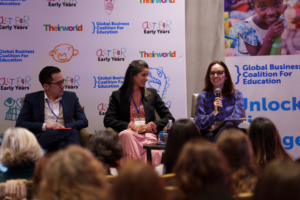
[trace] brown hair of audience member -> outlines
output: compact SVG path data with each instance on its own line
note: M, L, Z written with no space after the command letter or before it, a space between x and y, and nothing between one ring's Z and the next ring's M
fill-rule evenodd
M40 185L38 199L53 200L74 200L78 199L89 200L104 199L106 196L106 185L105 170L102 164L93 156L91 152L79 146L73 145L69 145L65 150L61 150L52 157L43 172L42 176L43 178Z
M173 171L173 167L174 167L179 156L181 150L184 144L189 140L195 138L201 138L201 135L199 130L194 122L189 119L180 119L175 122L171 128L169 133L165 151L164 160L165 172L168 173L172 173Z
M175 166L174 171L176 174L176 180L179 192L179 196L181 200L190 200L210 192L217 191L223 192L227 192L230 194L236 193L231 179L230 170L226 160L222 154L216 148L213 144L209 142L202 139L197 140L191 140L185 144Z
M210 63L205 76L205 86L203 90L204 91L211 91L213 90L213 86L210 80L210 76L211 68L216 64L220 65L224 68L225 72L225 74L227 78L222 89L222 96L232 97L234 92L234 84L233 84L229 70L227 66L224 62L220 61L214 61Z
M254 153L254 158L257 164L262 168L269 162L275 159L284 160L293 160L291 156L287 153L282 144L280 136L276 127L271 120L262 117L258 117L252 121L250 125L248 134L250 141L251 141Z
M118 160L122 159L123 153L122 146L117 133L114 131L109 130L105 130L103 131L99 131L99 132L92 135L89 140L87 144L87 149L88 149L94 154L97 159L106 165L116 165Z
M247 135L238 129L231 128L231 129L224 130L218 138L216 143L218 148L222 153L226 159L231 169L233 183L234 183L237 193L246 193L253 192L258 179L259 174L257 165L254 161L252 147L249 139Z
M111 193L111 200L166 200L167 198L162 181L150 165L146 164L139 160L131 160L122 167L118 176L112 188Z
M33 133L24 128L10 128L5 131L4 136L1 147L0 154L1 163L5 166L9 168L18 166L19 167L23 167L28 165L33 164L38 161L38 160L42 155L42 150L36 138Z
M33 176L33 185L32 190L33 196L37 196L37 194L39 190L40 184L42 180L42 175L43 171L48 163L49 161L56 152L50 152L45 154L44 155L44 156L40 158L35 168Z
M297 163L290 161L286 161L274 160L266 166L256 186L253 199L258 200L264 200L268 199L275 200L293 200L300 199L300 192L299 188L300 182L300 167Z

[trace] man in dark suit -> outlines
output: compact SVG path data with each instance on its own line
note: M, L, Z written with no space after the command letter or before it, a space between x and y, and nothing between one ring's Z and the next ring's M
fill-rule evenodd
M74 92L68 92L64 91L64 78L59 68L50 66L47 66L40 71L39 80L45 90L32 93L25 95L24 104L19 115L16 123L16 127L21 127L26 128L36 135L36 137L42 148L51 151L63 148L70 144L80 144L79 130L88 126L88 121L80 105L77 97ZM63 130L66 128L70 128L72 129Z

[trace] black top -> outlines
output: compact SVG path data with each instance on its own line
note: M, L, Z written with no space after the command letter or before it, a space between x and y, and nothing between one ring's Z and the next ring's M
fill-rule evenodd
M117 90L112 93L111 99L109 104L109 108L108 108L104 118L104 125L106 128L110 127L116 131L120 132L127 129L128 125L130 122L130 103L126 99L125 90ZM156 90L151 88L147 88L151 93L151 97L148 101L144 98L142 99L146 119L146 123L153 121L156 125L157 129L157 133L163 129L167 125L169 118L174 122L175 120L169 110L165 105L165 104L161 99L159 95ZM155 114L155 110L156 110L161 119L161 120L154 122Z

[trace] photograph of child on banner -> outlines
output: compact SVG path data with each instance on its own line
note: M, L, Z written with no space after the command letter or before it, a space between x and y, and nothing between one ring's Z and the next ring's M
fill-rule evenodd
M225 0L225 11L227 10L224 14L225 38L225 56L248 56L271 55L296 55L300 54L300 0L248 0L248 8L244 10L246 14L239 14L233 11L228 11L228 7L231 9L234 1L237 5L242 1L232 0ZM241 20L243 16L247 16L252 11L249 11L250 7L254 10L254 14L243 21ZM232 2L230 7L228 1Z

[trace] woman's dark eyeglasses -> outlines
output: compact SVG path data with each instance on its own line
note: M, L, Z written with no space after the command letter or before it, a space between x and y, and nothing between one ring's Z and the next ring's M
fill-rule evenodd
M55 84L59 87L63 86L61 85L64 84L65 79L61 80L63 81L59 81L55 83L47 83L50 84Z
M215 72L212 71L210 72L210 76L214 76L216 74L219 76L223 75L224 71L220 70L219 71L215 71Z

